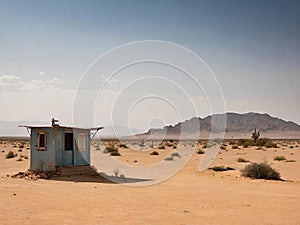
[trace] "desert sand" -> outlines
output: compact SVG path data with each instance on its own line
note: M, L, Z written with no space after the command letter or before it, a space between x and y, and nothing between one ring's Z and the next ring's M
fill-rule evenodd
M230 166L236 170L217 172L210 170L199 172L198 168L202 155L196 153L197 149L202 149L203 145L194 145L186 142L186 147L195 151L188 163L179 172L169 179L163 182L149 186L133 187L107 182L103 179L76 176L57 179L47 179L29 180L22 178L12 178L11 176L21 171L25 171L29 168L30 158L29 141L1 140L0 145L0 208L1 224L161 224L292 224L300 224L300 141L277 141L279 148L264 148L257 150L257 147L253 147L234 149L228 142L225 150L221 150L211 166ZM159 162L176 150L171 147L150 149L149 144L138 150L133 150L129 142L128 148L119 148L120 156L111 156L123 162L137 166L144 166ZM281 174L283 181L261 180L242 177L240 172L248 163L236 162L239 157L244 158L252 162L261 162L266 161ZM95 158L111 142L93 142L92 154ZM11 150L19 156L6 160L6 155ZM275 156L284 156L287 160L277 161L273 160ZM149 155L154 149L160 155Z

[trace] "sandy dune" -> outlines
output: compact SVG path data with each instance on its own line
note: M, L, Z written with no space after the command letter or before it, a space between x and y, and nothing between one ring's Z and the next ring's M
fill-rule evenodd
M25 170L29 167L29 160L24 157L30 157L28 148L30 144L19 141L1 141L0 146L0 208L1 224L296 224L300 224L300 146L299 142L279 142L279 148L271 148L258 150L254 147L234 149L229 144L225 150L221 150L212 165L222 165L232 167L236 170L221 172L214 172L210 170L200 173L198 171L199 162L203 156L195 153L185 167L171 178L164 182L150 186L134 187L106 182L100 179L90 177L82 178L76 176L58 180L52 179L48 180L40 179L36 181L17 178L13 178L6 176ZM137 166L144 166L159 162L176 150L171 147L149 149L148 145L140 150L137 145L133 151L128 143L129 149L119 148L120 156L114 156L117 160ZM267 161L280 172L284 181L277 181L255 180L241 177L239 170L249 163L240 163L236 161L240 157L256 162ZM93 143L93 157L97 157L108 143ZM285 156L287 160L293 160L296 162L276 161L272 160L276 155ZM11 159L6 159L5 156L10 149L19 155ZM185 148L196 149L203 147L187 143ZM158 156L149 155L153 150L159 152ZM19 145L25 145L19 153ZM17 161L22 153L22 161ZM94 150L99 145L101 150Z

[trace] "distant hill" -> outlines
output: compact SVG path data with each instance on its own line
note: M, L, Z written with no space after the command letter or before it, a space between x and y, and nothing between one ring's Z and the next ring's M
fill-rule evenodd
M208 138L210 133L217 133L222 130L218 127L218 121L221 121L222 118L226 117L226 130L225 138L237 138L246 137L250 138L253 131L256 127L260 131L261 135L266 137L266 136L274 138L300 138L300 125L290 121L286 121L278 118L273 117L267 114L263 114L250 112L250 113L241 114L237 113L231 113L211 115L204 118L195 117L185 121L177 124L173 126L166 126L161 129L151 129L146 133L138 135L138 137L149 136L153 138L161 138L161 136L165 136L167 138L178 138L180 135L183 128L185 130L183 138L189 138L192 134L196 132L200 132L200 138ZM212 127L212 119L217 122ZM199 128L199 123L200 125L200 131Z
M186 138L194 137L195 133L199 132L200 134L199 138L208 138L211 132L212 134L222 131L218 126L222 118L226 117L226 131L225 138L250 138L255 127L261 132L261 137L280 138L295 138L300 139L300 125L290 121L286 121L278 118L273 117L267 114L263 114L250 112L250 113L241 114L237 113L231 113L211 115L204 118L194 117L183 122L180 122L173 126L166 126L160 129L151 129L147 132L143 133L139 130L122 126L104 126L105 129L101 130L97 136L102 138L113 137L122 138L120 137L137 138L177 138L181 135L181 131L184 130L186 137L180 136ZM50 126L50 122L16 121L14 122L0 121L0 137L7 136L29 136L25 128L17 127L20 125L45 125ZM212 127L212 117L216 123ZM200 123L200 131L198 125Z

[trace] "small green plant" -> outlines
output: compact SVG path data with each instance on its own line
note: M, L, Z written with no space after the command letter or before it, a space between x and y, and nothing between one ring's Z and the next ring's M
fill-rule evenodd
M10 150L6 156L7 159L12 158L16 157L15 156L15 154L11 151Z
M244 162L242 163L250 162L250 161L243 158L239 158L238 157L237 162Z
M280 173L278 172L265 162L261 163L251 163L251 164L246 166L242 171L242 176L258 179L266 179L277 180L281 180L280 175Z
M234 170L234 168L221 166L215 166L210 168L208 168L214 171L219 172L231 170Z
M282 156L276 156L275 155L274 160L279 161L287 160L286 159L286 157Z
M149 154L152 155L158 155L160 154L156 151L153 151Z

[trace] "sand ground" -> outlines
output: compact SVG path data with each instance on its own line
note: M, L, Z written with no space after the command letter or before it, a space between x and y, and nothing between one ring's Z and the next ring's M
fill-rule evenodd
M24 143L20 141L0 141L0 224L174 224L296 224L300 224L300 143L293 141L281 141L278 148L271 148L258 150L254 147L234 149L229 145L219 153L212 166L221 165L232 167L236 170L221 172L214 172L210 170L200 173L198 171L199 162L203 156L195 153L185 167L171 178L164 182L150 186L132 187L106 182L93 178L70 177L62 180L48 180L40 179L36 181L7 177L21 171L25 171L29 168L30 154L28 142ZM253 162L261 162L265 160L280 172L284 181L255 180L241 177L240 170L249 163L240 163L236 161L240 156ZM153 149L159 152L159 156L152 156L148 154L154 150L146 146L140 151L131 150L132 146L128 149L122 148L118 149L122 156L118 156L118 160L138 166L148 165L162 160L175 150L169 146L164 149ZM6 159L5 156L10 149L19 155L11 159ZM285 156L287 160L295 160L291 162L272 160L276 155ZM94 142L92 151L96 151L98 144ZM191 144L187 143L185 148L194 148ZM100 150L110 143L102 143ZM22 156L22 161L16 161Z

